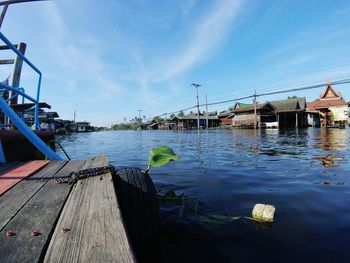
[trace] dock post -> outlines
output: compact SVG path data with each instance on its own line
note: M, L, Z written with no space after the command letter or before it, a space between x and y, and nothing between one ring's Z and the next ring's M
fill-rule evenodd
M19 56L17 55L14 62L14 69L12 79L12 87L19 87L20 83L21 74L23 62L23 59ZM24 56L25 54L26 48L26 44L21 42L18 45L18 49ZM13 104L17 104L17 98L19 97L15 97L9 101L12 106ZM11 91L10 98L16 94L16 92L15 91Z

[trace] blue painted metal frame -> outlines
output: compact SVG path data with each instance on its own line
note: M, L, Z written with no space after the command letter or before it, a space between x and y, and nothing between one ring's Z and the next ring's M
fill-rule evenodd
M6 163L6 161L2 146L1 139L0 141L0 163Z
M50 159L57 160L62 160L62 158L40 139L26 124L8 104L8 100L7 101L0 95L0 109L9 117L12 122L32 144L38 149L46 156ZM41 87L42 75L41 71L30 62L9 40L0 32L0 39L13 51L35 71L38 73L39 77L38 81L36 99L26 94L24 88L16 88L8 85L4 83L0 82L0 91L14 91L17 95L12 96L9 100L17 96L22 96L22 103L24 103L24 98L25 98L35 103L35 109L34 118L35 130L40 129L40 125L38 116L39 114L40 89ZM5 157L0 140L0 162L6 162Z
M17 89L16 94L6 100L6 102L8 102L17 97L18 97L18 91L23 92L25 95L25 91L24 88L15 88ZM24 98L22 95L22 104L24 104Z
M0 39L13 51L35 71L38 73L39 77L37 88L37 93L36 98L37 102L31 100L36 103L34 119L35 127L36 130L40 129L40 125L38 116L39 110L40 89L41 87L42 75L41 71L24 56L0 31ZM22 94L24 93L20 94L23 96Z

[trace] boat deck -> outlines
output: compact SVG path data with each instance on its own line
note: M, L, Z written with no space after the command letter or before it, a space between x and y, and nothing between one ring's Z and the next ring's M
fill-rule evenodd
M114 188L111 173L79 180L75 185L61 184L54 179L67 177L72 171L76 172L80 170L108 165L108 158L102 156L83 161L37 161L24 164L14 163L0 168L0 248L1 262L135 262L134 256L125 229Z

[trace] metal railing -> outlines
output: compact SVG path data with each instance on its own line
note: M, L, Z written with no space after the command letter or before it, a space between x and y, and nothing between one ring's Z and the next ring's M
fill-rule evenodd
M22 103L24 103L24 99L27 99L35 104L34 121L35 130L40 130L39 115L39 104L42 75L41 71L19 51L0 31L0 38L7 46L10 49L20 58L28 64L39 76L36 95L36 99L26 94L24 88L20 87L14 87L9 85L5 83L0 82L0 91L11 91L13 95L9 98L5 100L1 95L0 98L0 108L3 112L11 121L13 125L17 127L28 140L46 156L50 159L58 160L62 159L61 157L42 141L26 124L12 108L8 104L8 102L17 97L22 95ZM0 161L4 162L4 154L0 146ZM8 126L7 124L3 125L4 127Z
M36 99L33 98L25 93L23 88L17 88L9 86L4 83L0 83L0 87L3 89L10 91L14 91L15 95L10 99L12 99L17 96L20 95L24 98L25 98L35 103L35 111L34 118L35 130L36 130L40 129L40 125L38 116L39 110L39 106L40 90L41 86L42 74L40 70L21 53L0 31L0 38L7 46L10 49L18 56L30 66L39 76L38 82L37 86Z

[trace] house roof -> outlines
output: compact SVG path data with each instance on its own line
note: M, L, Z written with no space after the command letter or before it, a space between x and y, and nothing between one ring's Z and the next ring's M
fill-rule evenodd
M343 99L342 96L342 94L335 89L329 84L328 84L325 90L321 93L320 98L320 100L327 99L327 100L329 99L333 99L337 98L339 99Z
M172 120L176 118L182 120L197 120L198 118L196 113L191 113L193 114L187 114L189 115L178 117L180 116L174 116L172 119ZM208 119L213 120L218 119L218 116L216 115L212 116L214 115L209 116L208 114ZM200 119L206 119L206 116L205 116L201 114L200 117Z
M277 112L281 112L300 111L304 110L306 107L306 102L305 98L296 98L294 99L288 99L284 100L270 101L271 104L275 107Z
M238 108L233 111L233 113L237 113L244 112L254 111L255 106L250 106L248 107ZM256 108L258 109L256 110L261 110L268 106L272 107L273 109L274 107L271 103L267 102L268 103L258 104L257 104Z
M79 122L75 122L76 125L90 125L90 122L85 121L81 121Z
M310 110L324 109L325 108L341 106L347 106L348 104L347 102L342 99L329 99L325 100L321 100L307 103L307 108Z
M320 99L316 101L310 102L307 103L307 108L310 110L314 110L323 109L331 107L335 107L348 106L348 104L343 98L341 94L341 93L336 90L329 84L327 86L320 96Z
M244 103L238 102L237 102L234 107L234 109L243 108L247 107L251 107L255 105L251 104Z
M208 116L216 116L217 115L217 111L211 111L213 112L208 112ZM205 114L204 113L204 115L205 115Z
M27 110L33 108L34 110L35 104L33 103L25 103L21 104L13 104L9 106L16 111L18 111ZM44 102L40 102L39 104L39 108L46 108L51 109L51 106Z
M218 116L219 118L223 118L227 117L233 113L230 111L223 111L219 113Z

